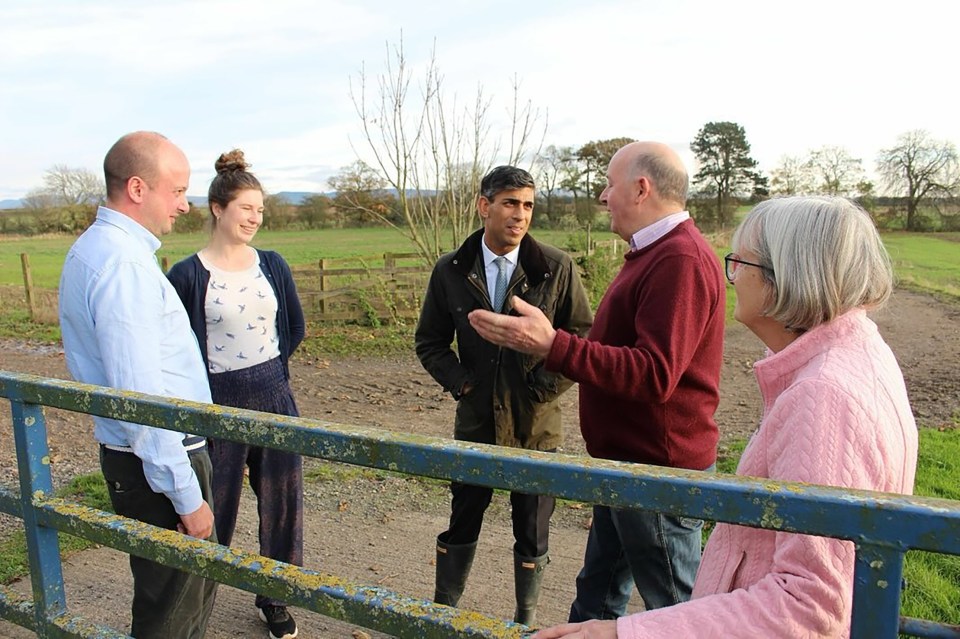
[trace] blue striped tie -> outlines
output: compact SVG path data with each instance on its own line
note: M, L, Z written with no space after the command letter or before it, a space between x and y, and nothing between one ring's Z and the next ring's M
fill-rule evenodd
M498 271L495 287L495 293L493 303L494 310L501 313L505 299L508 287L507 270L507 258L500 256L495 259Z

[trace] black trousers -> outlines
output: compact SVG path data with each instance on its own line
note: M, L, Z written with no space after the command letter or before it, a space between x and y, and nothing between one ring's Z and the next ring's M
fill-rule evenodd
M215 598L217 583L131 554L130 565L134 580L131 635L139 639L201 639L204 635ZM169 499L164 494L153 492L146 480L141 459L132 453L113 451L100 446L101 467L116 514L175 531L180 519ZM204 500L212 505L212 466L206 447L189 452L190 461L199 481ZM209 540L215 542L217 538L214 530Z
M515 540L514 551L524 557L538 557L548 552L549 530L549 522L555 508L555 498L549 496L510 492L512 525ZM452 499L449 529L440 535L440 540L445 543L456 545L469 544L477 541L482 527L484 514L492 499L494 489L455 482L451 484Z
M259 529L259 553L264 556L299 566L303 566L303 483L301 455L278 450L220 439L210 438L209 443L213 469L213 493L217 516L216 525L218 538L222 544L230 546L234 534L243 487L244 469L249 467L249 483L257 498ZM298 410L280 359L276 358L252 367L210 375L212 399L216 404L298 417ZM282 601L258 594L254 600L257 607L287 605Z

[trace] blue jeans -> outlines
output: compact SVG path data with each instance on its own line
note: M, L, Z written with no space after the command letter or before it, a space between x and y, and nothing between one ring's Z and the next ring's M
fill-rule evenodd
M632 587L636 586L647 610L664 607L689 600L700 561L702 520L668 515L652 511L625 509L596 505L593 509L593 522L588 538L583 566L576 580L576 598L571 607L569 621L578 622L594 619L615 619L625 614Z

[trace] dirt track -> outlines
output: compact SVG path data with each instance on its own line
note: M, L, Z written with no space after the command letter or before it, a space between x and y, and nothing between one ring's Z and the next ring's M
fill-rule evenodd
M446 502L442 488L425 494L402 480L357 479L333 484L320 482L308 485L307 566L362 583L375 583L409 596L428 599L432 594L432 537L445 526ZM412 355L394 358L296 359L292 366L294 390L303 416L446 437L450 436L454 403L423 371ZM887 307L874 317L901 363L918 423L928 427L953 427L960 418L960 307L943 304L926 295L898 291ZM119 627L126 625L129 590L128 572L124 558L114 551L103 549L81 553L67 568L67 589L71 610ZM747 436L756 428L761 414L751 364L763 354L759 341L742 327L733 323L727 328L721 406L717 416L724 441ZM512 578L509 519L500 500L495 502L480 542L480 553L462 605L507 619L512 613ZM587 510L560 509L554 520L550 566L541 605L541 621L552 624L564 620L573 593L573 579L582 557ZM99 469L89 418L54 410L48 411L52 466L58 485L74 475ZM0 368L55 377L67 377L62 355L55 349L0 340ZM265 637L260 624L252 619L250 596L224 588L209 637ZM351 637L352 627L304 613L302 637ZM565 396L565 453L583 453L576 417L576 389ZM254 502L247 500L238 534L243 547L255 551ZM12 484L17 472L11 436L0 438L0 471ZM28 637L13 627L0 623L0 637ZM0 409L0 427L10 432L10 408Z

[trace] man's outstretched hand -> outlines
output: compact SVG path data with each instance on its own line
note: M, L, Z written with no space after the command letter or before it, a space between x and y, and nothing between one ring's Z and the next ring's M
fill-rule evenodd
M556 333L551 321L545 316L541 310L513 295L508 302L519 315L515 316L483 310L475 310L469 313L468 318L472 326L480 336L492 343L544 359L550 352Z

